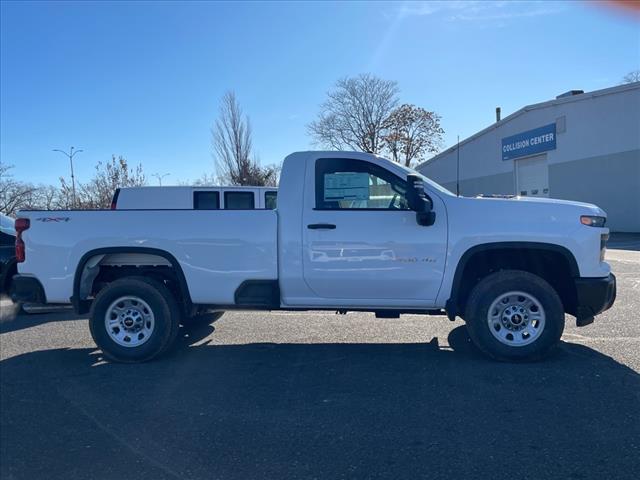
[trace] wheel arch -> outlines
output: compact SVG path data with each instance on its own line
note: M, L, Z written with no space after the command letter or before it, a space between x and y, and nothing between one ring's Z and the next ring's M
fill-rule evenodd
M452 320L464 310L465 294L469 294L465 287L465 281L470 280L465 277L467 268L473 260L483 255L500 254L500 252L508 252L512 254L519 254L525 258L532 254L543 255L552 255L559 256L565 260L570 275L575 278L580 276L578 264L574 256L569 249L560 245L541 242L515 241L495 242L479 244L469 248L460 258L455 271L451 289L451 294L446 303L445 309L449 318ZM565 301L565 306L569 311L573 308L571 294L562 299Z
M95 269L106 256L118 254L144 255L145 256L156 257L165 260L175 273L185 311L190 311L193 305L185 275L179 262L173 255L165 250L149 247L138 247L129 246L125 247L109 247L93 249L85 253L79 260L75 270L73 288L73 294L70 300L76 312L80 314L89 312L91 302L87 298L86 289L83 288L87 282L93 282L98 272L87 273L89 269ZM95 257L100 257L97 262L92 265L90 263ZM143 263L140 265L152 265L152 263Z

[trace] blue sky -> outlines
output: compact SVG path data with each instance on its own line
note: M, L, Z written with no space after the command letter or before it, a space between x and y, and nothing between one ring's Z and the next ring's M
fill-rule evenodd
M440 113L448 146L492 123L498 105L506 115L527 104L548 100L569 89L592 90L616 85L628 71L640 69L640 21L623 12L593 3L519 2L449 2L418 3L400 2L302 3L45 2L1 3L1 161L15 166L14 177L35 182L56 183L59 175L68 175L68 162L52 148L84 148L76 158L76 176L81 182L90 178L95 163L120 153L134 163L141 162L146 172L172 173L163 183L192 179L213 170L209 131L217 112L217 102L227 89L234 89L253 125L255 147L263 164L277 162L290 152L313 147L304 126L314 118L327 91L338 78L368 72L399 82L402 100Z

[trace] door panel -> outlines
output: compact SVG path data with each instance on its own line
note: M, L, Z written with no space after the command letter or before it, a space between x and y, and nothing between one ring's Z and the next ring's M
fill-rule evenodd
M405 198L406 182L374 165L366 182L361 174L369 168L366 161L353 166L352 162L343 167L333 159L329 171L316 168L315 203L320 208L305 208L303 219L303 273L305 282L314 294L324 299L368 299L371 306L390 305L392 300L436 301L444 270L446 243L446 213L440 198L432 197L436 219L435 225L425 227L417 224L415 212L408 210Z
M310 289L319 297L342 299L346 298L379 300L384 299L404 299L435 300L443 274L446 233L442 215L433 226L425 227L417 225L414 212L344 211L338 212L312 211L305 220L305 226L325 223L335 225L335 229L304 229L304 278Z

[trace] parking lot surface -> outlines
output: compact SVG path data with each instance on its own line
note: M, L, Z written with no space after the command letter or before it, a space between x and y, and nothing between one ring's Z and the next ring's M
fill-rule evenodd
M578 329L570 316L560 350L545 362L522 364L495 363L482 357L470 343L463 324L441 317L403 316L399 319L376 319L370 314L231 312L210 326L182 329L178 348L158 361L134 366L105 363L91 340L86 320L68 310L16 315L7 300L2 301L0 321L0 476L4 479L155 479L196 478L219 479L347 479L490 478L635 479L640 471L640 244L632 238L622 238L607 254L619 282L617 303L591 325Z

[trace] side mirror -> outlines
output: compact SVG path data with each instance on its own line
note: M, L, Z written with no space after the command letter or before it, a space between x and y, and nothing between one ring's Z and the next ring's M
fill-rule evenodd
M416 220L419 225L426 226L430 226L434 224L435 220L435 212L433 212L433 205L431 200L425 193L423 183L420 177L416 175L411 174L407 176L408 191L407 189L407 201L410 209L416 212Z

